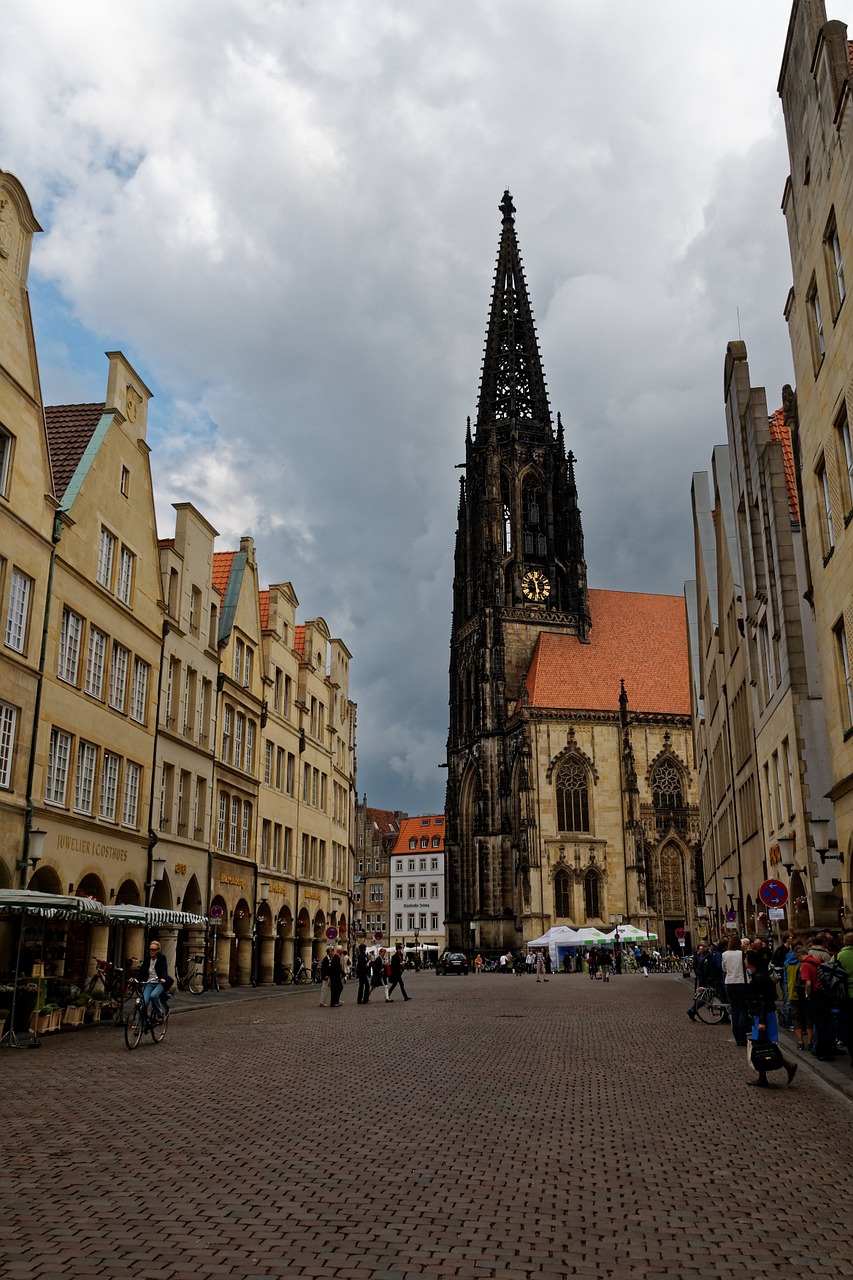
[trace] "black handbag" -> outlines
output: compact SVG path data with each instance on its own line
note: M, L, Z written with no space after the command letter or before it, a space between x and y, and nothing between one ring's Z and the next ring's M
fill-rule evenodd
M785 1064L778 1044L765 1039L760 1039L752 1042L751 1062L755 1070L762 1073L782 1068Z

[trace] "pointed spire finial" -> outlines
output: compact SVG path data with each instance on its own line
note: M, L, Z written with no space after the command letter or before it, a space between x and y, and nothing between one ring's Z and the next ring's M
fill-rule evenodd
M511 197L509 190L505 189L504 194L499 209L503 215L503 223L513 223L516 210Z

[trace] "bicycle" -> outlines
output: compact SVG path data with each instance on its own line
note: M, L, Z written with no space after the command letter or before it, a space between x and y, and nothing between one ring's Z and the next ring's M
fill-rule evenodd
M179 990L188 990L193 994L200 994L204 989L204 972L205 958L203 954L190 957L188 970L185 974L181 975L175 966L175 981Z
M154 1012L151 1000L147 1003L143 1000L144 984L134 979L130 985L138 992L132 1013L125 1023L124 1029L126 1045L129 1050L135 1049L141 1041L143 1035L149 1032L156 1043L162 1042L168 1030L170 993L166 993L160 998L164 1013L159 1016Z
M280 985L299 985L311 982L311 971L303 963L300 967L294 970L287 966L283 967L281 971L280 981Z
M726 1014L730 1014L730 1007L727 1002L723 1000L715 989L708 987L700 986L697 990L694 1005L695 1014L704 1022L712 1025L720 1022Z
M97 960L95 971L83 986L83 991L92 995L99 983L103 986L104 992L113 1000L120 1003L129 989L129 983L125 985L124 976L124 970L114 965L107 960Z

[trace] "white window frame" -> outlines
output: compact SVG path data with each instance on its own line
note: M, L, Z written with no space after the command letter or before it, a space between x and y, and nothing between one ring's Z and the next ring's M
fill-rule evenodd
M74 800L73 808L77 812L91 814L97 765L97 747L92 743L80 739L78 745Z
M113 569L117 539L108 529L101 527L96 574L96 580L98 584L106 589L111 591Z
M25 647L32 580L18 569L13 568L10 578L9 599L5 632L5 645L15 652L23 653Z
M122 825L127 827L134 828L138 826L139 800L141 785L142 767L134 761L127 761L125 767L122 807Z
M122 546L120 556L119 572L116 593L119 600L126 605L130 605L132 594L135 556L127 547Z
M137 656L134 660L133 678L131 702L130 718L139 723L144 724L146 718L149 670L149 665Z
M0 425L0 496L6 496L9 476L11 468L11 459L13 436Z
M116 811L121 758L115 752L105 751L103 761L101 773L101 786L99 808L99 817L105 820L114 822L116 818Z
M64 605L61 624L57 668L57 677L65 682L76 686L78 676L81 638L83 625L83 617Z
M54 727L51 731L46 784L45 799L46 803L64 806L66 801L66 794L72 739L72 734Z
M130 655L130 651L118 643L114 641L111 658L109 684L109 705L114 709L124 713L126 709L127 685L127 677Z
M106 651L107 635L97 627L91 626L89 632L84 683L84 692L100 701L103 696L103 681Z
M0 702L0 788L7 789L11 787L13 762L17 720L17 708L5 702Z

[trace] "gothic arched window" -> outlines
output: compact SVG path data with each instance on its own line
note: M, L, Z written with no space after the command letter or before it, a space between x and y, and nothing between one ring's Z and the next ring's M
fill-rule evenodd
M595 870L589 869L584 878L584 889L585 911L587 919L600 918L599 877Z
M683 788L681 775L677 767L670 761L664 761L655 768L652 780L653 806L659 810L675 810L683 808Z
M570 902L570 883L567 871L561 870L556 873L554 881L554 894L555 914L557 918L567 918L571 917Z
M590 832L588 776L586 770L580 761L575 758L569 760L560 767L556 779L558 830L568 832Z
M677 847L668 844L660 854L660 907L664 915L679 916L684 914L683 872L681 855Z
M544 499L540 480L536 475L528 474L524 479L522 487L522 507L523 551L526 559L545 559L547 554L547 542L545 536L545 522Z
M505 472L501 477L501 496L503 520L503 551L505 555L511 554L512 548L511 505L509 480Z

